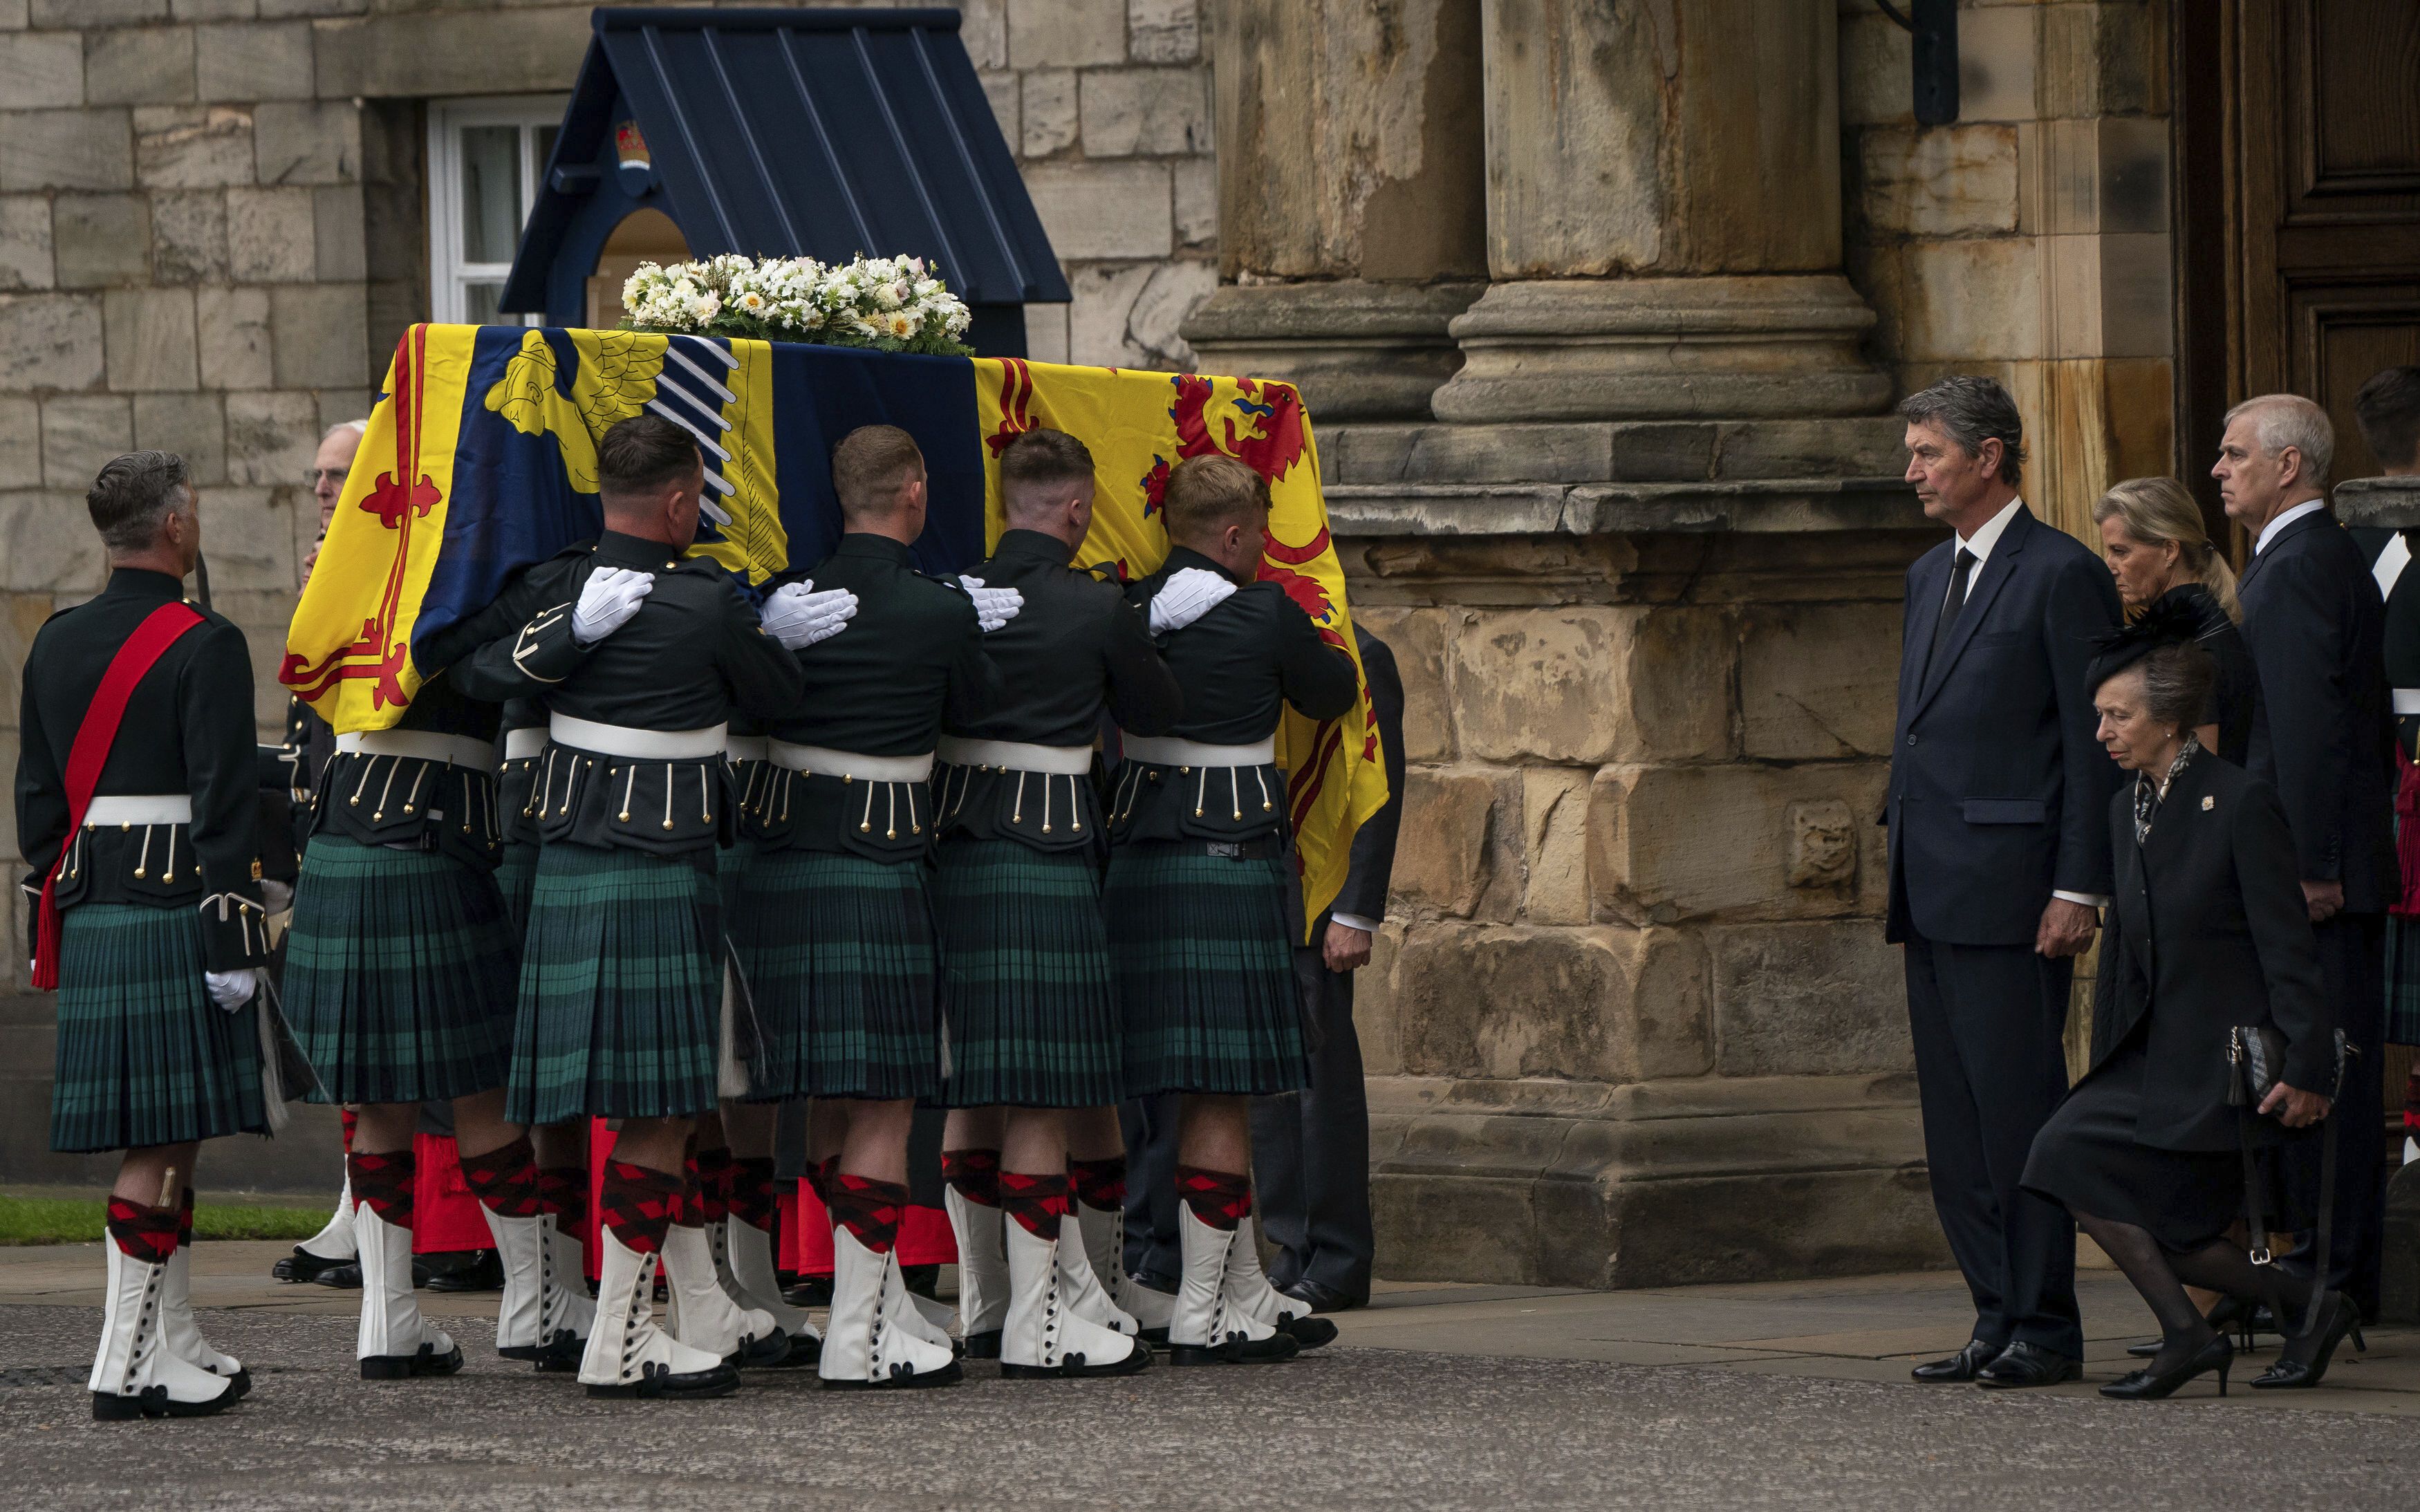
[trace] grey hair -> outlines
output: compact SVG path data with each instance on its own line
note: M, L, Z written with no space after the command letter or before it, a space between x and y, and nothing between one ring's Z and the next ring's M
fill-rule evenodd
M357 419L338 423L328 427L323 433L321 440L322 444L341 432L350 431L358 436L365 435L368 422L365 419Z
M108 550L118 553L139 551L152 545L166 516L190 507L194 497L186 461L177 454L153 449L120 455L102 466L87 492L87 509Z
M2215 671L2210 654L2196 641L2180 641L2155 647L2104 681L2139 671L2143 680L2145 711L2154 721L2189 731L2204 723Z
M2330 486L2334 446L2333 424L2324 409L2309 399L2289 393L2255 396L2228 409L2222 424L2231 426L2238 418L2247 415L2254 417L2254 442L2264 455L2274 455L2290 447L2300 453L2303 462L2303 483L2324 492Z
M1996 439L2003 443L2003 456L1997 471L1998 480L2014 487L2021 482L2025 452L2022 440L2022 420L2014 400L2004 386L1991 378L1953 374L1903 399L1899 407L1900 417L1913 424L1933 424L1970 455L1979 456L1983 440Z

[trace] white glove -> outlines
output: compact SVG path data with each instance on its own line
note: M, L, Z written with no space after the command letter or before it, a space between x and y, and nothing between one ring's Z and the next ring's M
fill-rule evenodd
M797 651L839 634L858 610L858 597L846 589L814 592L812 579L782 585L768 597L761 613L762 627L786 649Z
M656 583L652 574L623 568L609 567L597 570L587 579L574 611L572 635L576 645L591 646L628 622Z
M1171 575L1152 601L1148 618L1149 630L1156 636L1186 627L1237 591L1237 584L1222 574L1200 568L1184 568Z
M260 884L264 911L272 915L291 910L294 895L291 884L274 879L263 879Z
M981 630L987 633L1002 627L1021 611L1022 596L1020 592L1013 588L987 588L983 579L961 574L958 580L973 601L977 611Z
M258 990L263 973L259 968L245 968L228 972L206 972L206 982L209 993L214 1003L222 1010L232 1011L249 1002Z

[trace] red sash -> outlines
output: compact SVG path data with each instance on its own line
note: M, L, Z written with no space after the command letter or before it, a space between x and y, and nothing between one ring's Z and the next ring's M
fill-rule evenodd
M61 922L54 895L56 879L72 850L133 690L169 647L186 632L203 623L203 614L179 601L160 606L144 620L116 653L102 678L71 745L65 774L70 821L60 853L45 878L40 896L32 983L37 990L56 990Z

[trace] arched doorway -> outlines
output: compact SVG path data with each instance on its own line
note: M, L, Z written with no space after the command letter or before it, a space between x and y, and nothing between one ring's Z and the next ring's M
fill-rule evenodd
M690 259L690 254L680 229L667 215L650 207L633 210L615 225L602 248L594 272L585 282L585 323L590 329L611 330L619 327L626 313L620 297L625 284L643 263L665 264Z

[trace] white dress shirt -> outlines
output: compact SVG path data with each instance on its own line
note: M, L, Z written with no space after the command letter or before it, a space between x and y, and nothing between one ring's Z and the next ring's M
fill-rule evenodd
M1977 560L1969 572L1967 586L1969 595L1992 551L2024 504L2021 497L2013 500L1968 536L1958 538L1958 545ZM2106 907L2111 901L2109 897L2055 889L2054 898L2097 909Z
M1331 912L1330 916L1332 922L1373 935L1380 927L1380 920L1363 916L1341 912Z
M2254 544L2254 551L2257 556L2290 522L2325 508L2324 499L2314 499L2289 508L2276 517L2260 532Z

